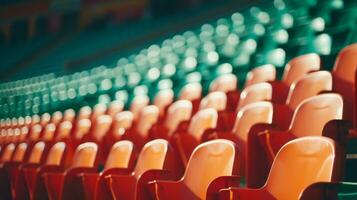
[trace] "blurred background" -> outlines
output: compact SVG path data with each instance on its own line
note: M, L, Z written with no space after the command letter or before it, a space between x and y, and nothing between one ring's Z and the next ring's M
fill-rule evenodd
M249 1L241 0L119 0L0 0L0 81L6 81L20 79L34 76L51 72L58 74L64 74L78 71L100 65L111 65L113 61L139 50L144 47L180 32L229 14L257 2L257 0Z

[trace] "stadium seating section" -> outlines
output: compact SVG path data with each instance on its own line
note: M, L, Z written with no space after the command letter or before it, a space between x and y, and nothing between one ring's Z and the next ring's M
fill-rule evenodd
M30 78L0 84L0 199L48 199L53 200L68 199L123 199L127 200L170 199L280 199L357 199L357 86L357 3L353 0L276 0L268 6L261 7L253 6L246 10L222 17L216 21L174 36L128 57L119 59L113 67L102 66L62 76L52 73Z

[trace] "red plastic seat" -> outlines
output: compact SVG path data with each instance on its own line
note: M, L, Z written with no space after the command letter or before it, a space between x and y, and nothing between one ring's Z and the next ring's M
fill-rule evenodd
M124 170L130 170L133 168L135 157L136 157L134 148L134 144L131 142L126 140L122 140L115 143L112 147L110 151L102 172L100 173L84 173L80 175L83 189L85 195L85 199L89 200L93 200L98 199L98 200L111 199L111 195L110 190L106 187L105 178L107 175L117 171Z
M138 95L140 96L135 96L131 103L130 107L130 111L133 113L134 119L135 121L139 116L139 112L140 114L141 109L148 105L150 101L148 96L144 95Z
M188 100L192 102L192 113L196 113L198 109L200 103L202 92L202 87L200 83L189 83L183 87L180 92L179 99L182 100Z
M85 172L95 172L98 170L95 168L96 164L96 160L98 149L98 147L95 143L89 142L82 144L78 146L74 154L72 162L69 168L61 172L47 172L43 174L44 181L48 194L49 200L72 199L83 199L83 193L80 193L80 179L78 175Z
M309 53L311 54L307 54L296 57L289 61L285 66L283 76L281 81L275 81L269 82L272 84L273 90L273 96L272 98L274 103L284 103L288 94L289 88L292 83L302 77L306 74L311 72L320 70L320 67L321 63L319 55L318 55L314 53Z
M115 115L122 111L123 111L124 107L124 103L123 102L119 100L116 100L111 102L108 108L107 113L109 115L113 118L115 117Z
M147 199L148 197L145 189L146 187L146 183L155 179L168 178L168 172L174 169L174 163L171 150L167 141L162 139L157 139L149 142L145 144L140 153L135 167L133 171L129 170L124 170L109 174L105 178L107 181L108 186L111 192L113 199L124 199L128 200L135 199Z
M233 111L235 107L236 108L238 100L239 100L240 91L238 89L238 82L237 77L233 74L225 74L221 75L211 82L209 90L212 92L218 91L226 93L227 97L227 109Z
M183 176L179 181L169 181L155 180L148 183L149 189L151 194L151 198L159 200L160 199L184 199L188 200L199 199L205 199L208 192L207 190L211 182L224 176L230 176L238 174L238 166L239 154L233 142L226 140L218 139L201 144L195 148L189 160L187 167Z
M241 188L234 186L219 190L219 199L283 199L300 199L303 192L310 184L321 181L328 181L326 182L337 180L340 178L335 173L341 166L340 160L342 153L337 143L331 139L319 136L309 136L307 137L299 138L286 143L279 151L273 162L269 175L264 185L258 189L251 189Z
M153 105L157 106L157 107L159 110L160 119L164 119L165 118L168 107L173 103L174 99L174 93L171 89L168 89L164 90L160 90L156 95L154 99Z
M276 79L276 70L274 66L270 64L266 64L266 65L259 66L253 69L249 72L248 73L246 77L245 88L251 85L258 83L273 81Z
M263 132L258 132L250 131L248 138L248 170L247 181L248 187L260 187L264 182L272 162L279 149L287 142L293 139L300 137L316 135L320 136L323 135L323 129L326 123L333 119L342 119L342 109L343 105L342 98L337 94L322 94L317 96L311 97L305 100L299 105L294 114L293 119L288 129L289 130L283 130L271 128L260 130Z

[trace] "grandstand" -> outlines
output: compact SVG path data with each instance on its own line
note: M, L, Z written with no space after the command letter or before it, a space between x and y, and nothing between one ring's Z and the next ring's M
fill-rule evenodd
M127 200L172 199L277 199L281 200L300 199L357 199L357 87L357 2L353 0L285 0L263 1L204 0L166 1L162 0L108 1L83 0L61 1L19 1L0 2L0 80L0 199L51 199L123 199Z

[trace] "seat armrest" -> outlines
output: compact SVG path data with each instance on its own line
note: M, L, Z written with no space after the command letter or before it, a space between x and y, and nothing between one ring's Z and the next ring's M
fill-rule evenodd
M288 131L267 130L258 134L259 139L262 146L263 147L268 158L270 163L272 163L275 157L275 156L282 146L288 142L296 138L295 136L289 133L289 131Z
M268 192L263 189L249 189L245 188L229 187L231 188L226 188L219 191L219 199L222 200L244 200L259 199L270 200L274 200L277 198L275 198Z
M232 187L239 187L240 185L240 176L223 176L215 179L211 182L207 190L206 198L207 200L211 200L218 199L219 195L219 191L222 189Z
M331 182L317 182L319 183L314 183L308 186L302 193L300 197L301 200L307 200L311 199L318 200L333 200L338 199L337 195L338 191L338 189L341 185L341 183Z
M148 190L152 199L157 199L155 200L164 199L179 200L186 199L190 199L194 200L199 199L198 197L193 194L191 190L189 190L183 182L184 181L165 181L155 180L147 183L148 187Z
M149 200L150 193L148 187L147 188L147 183L155 180L172 180L173 178L173 174L168 170L164 170L152 169L154 170L149 170L142 174L139 179L137 185L137 190L136 199L139 200Z
M62 195L63 185L65 177L65 173L56 173L50 172L43 174L43 175L45 186L47 190L48 196L50 200L58 200L62 199Z
M79 176L81 180L81 189L83 190L85 197L85 199L90 200L95 199L97 188L98 182L100 177L99 173L90 173L86 172L88 173L81 173L77 176Z
M104 177L107 187L109 188L113 199L135 199L135 193L137 180L135 176L131 175L108 175Z

